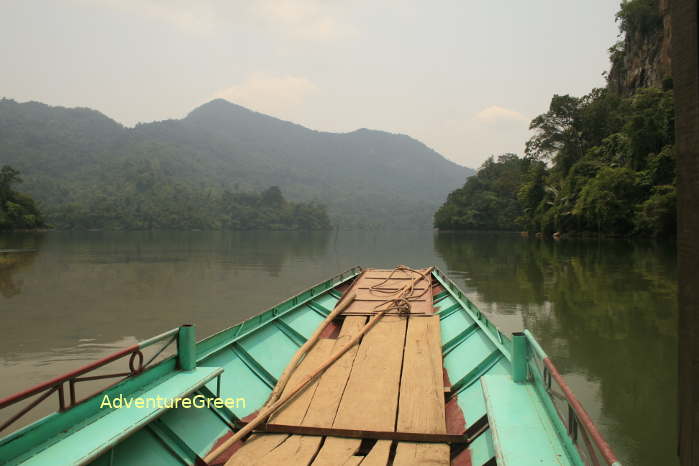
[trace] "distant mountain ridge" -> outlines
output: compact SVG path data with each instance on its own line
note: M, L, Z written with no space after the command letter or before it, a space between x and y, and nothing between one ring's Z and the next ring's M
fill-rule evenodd
M317 131L253 111L221 99L214 100L193 110L183 119L138 124L133 128L125 127L94 110L52 107L36 102L22 103L3 98L0 102L0 164L9 164L21 171L25 182L20 188L42 203L48 213L68 203L82 202L93 196L118 196L122 190L144 190L165 182L211 192L261 190L278 185L288 199L302 201L317 201L325 204L334 223L343 227L390 228L430 227L432 214L450 191L461 185L473 171L450 161L418 141L408 136L364 129L346 133L330 133Z

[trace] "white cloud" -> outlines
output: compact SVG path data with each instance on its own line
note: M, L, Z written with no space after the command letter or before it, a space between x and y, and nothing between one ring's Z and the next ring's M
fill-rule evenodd
M526 116L516 111L495 105L492 105L480 111L475 115L475 119L481 122L489 124L496 124L510 122L527 122L528 120Z
M319 0L257 0L252 3L252 12L275 28L281 28L286 32L298 38L317 40L331 40L354 35L356 31L353 27L336 19L336 14L332 11L333 3Z
M212 33L215 29L216 13L210 3L203 1L173 0L76 0L80 3L92 6L107 8L129 14L148 18L171 25L188 33L204 35Z
M276 115L281 115L289 109L300 106L308 96L314 94L318 89L316 85L306 78L297 76L274 76L262 73L253 73L242 83L231 86L216 93L215 97L224 99L260 112Z

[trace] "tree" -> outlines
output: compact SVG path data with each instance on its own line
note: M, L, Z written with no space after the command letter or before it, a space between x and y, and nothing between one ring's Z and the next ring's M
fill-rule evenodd
M28 196L17 192L12 189L13 184L21 183L20 172L10 166L6 165L0 169L0 230L25 229L31 229L45 227L43 219L34 201Z
M525 152L527 156L537 160L552 160L559 169L565 174L572 164L582 156L583 147L580 120L580 99L567 95L554 95L550 104L549 111L536 117L530 124L530 129L537 132L526 144Z
M8 165L4 165L0 171L0 200L3 204L9 199L12 192L12 185L18 183L23 182L19 176L19 171L16 170Z

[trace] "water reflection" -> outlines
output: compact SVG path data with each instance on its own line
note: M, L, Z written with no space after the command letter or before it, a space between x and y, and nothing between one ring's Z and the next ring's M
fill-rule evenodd
M511 235L441 234L435 237L435 250L445 261L449 269L463 271L460 276L482 309L494 313L494 321L503 314L518 315L520 325L532 330L607 435L608 439L631 464L671 464L674 460L674 439L676 424L676 330L677 326L675 253L673 245L651 242L611 240L544 241L526 239Z
M21 293L23 283L14 277L19 270L32 264L37 253L40 248L44 238L44 233L39 233L35 234L11 234L0 237L0 276L0 295L5 298L10 298Z

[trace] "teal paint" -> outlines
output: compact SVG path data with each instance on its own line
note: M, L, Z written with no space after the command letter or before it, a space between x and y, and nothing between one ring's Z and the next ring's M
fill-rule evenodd
M302 335L298 332L291 326L287 324L283 319L277 319L273 322L275 326L299 347L303 345L308 339Z
M493 446L491 430L488 429L476 438L469 447L471 454L471 464L476 465L482 465L495 457L495 451Z
M522 332L513 333L512 340L512 359L511 363L512 367L512 377L514 382L519 383L523 383L527 381L528 351L528 345L526 336Z
M534 352L536 352L538 356L541 360L548 358L548 356L544 350L541 347L530 331L525 329L523 333L527 339L527 340Z
M196 366L196 353L195 344L196 340L195 335L195 326L187 324L180 327L178 335L178 365L180 369L187 371L193 370Z
M533 381L532 385L538 396L540 401L553 425L559 438L561 443L568 452L570 458L572 458L574 463L579 466L584 466L584 463L580 457L579 453L568 432L567 428L564 424L556 408L552 399L547 390L543 379L543 375L539 370L537 365L530 361L529 363Z
M52 444L32 450L18 461L26 465L40 465L55 464L56 458L65 464L81 464L94 459L161 415L168 408L158 406L146 408L133 405L128 407L123 406L118 409L105 407L92 419L82 420L69 431L59 434ZM193 371L176 373L163 381L155 384L144 392L122 397L126 400L140 397L145 400L151 398L173 399L186 396L223 372L221 368L197 368Z
M143 349L152 345L168 338L174 337L179 333L179 328L175 328L158 335L150 338L139 343L139 349Z
M168 449L184 464L194 464L199 459L199 455L184 442L180 436L173 432L161 418L159 418L147 425L146 429L147 429Z
M481 313L477 309L463 294L447 276L437 268L435 267L433 275L442 286L452 294L451 298L461 305L462 309L480 326L483 332L478 332L485 335L503 354L508 359L512 358L510 352L503 344L500 337L494 335L492 330L488 327L489 321L481 317Z
M442 350L443 356L448 355L450 351L476 331L478 327L475 323L470 326L457 335L442 346Z
M236 341L231 348L235 354L243 363L246 367L271 389L275 387L278 379L274 376Z
M515 465L553 464L562 466L575 464L557 438L557 433L531 384L514 384L510 377L504 376L487 375L481 378L487 413L498 466Z

